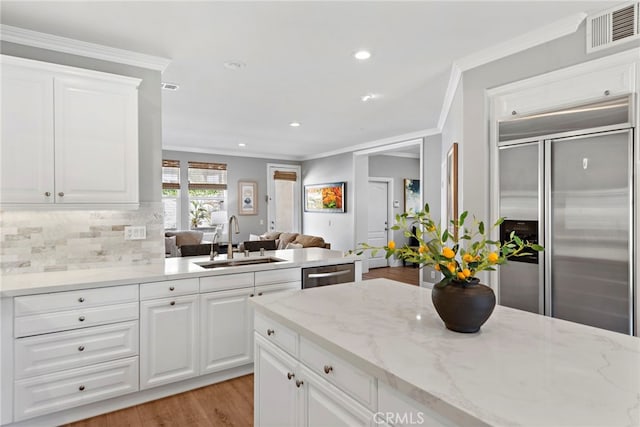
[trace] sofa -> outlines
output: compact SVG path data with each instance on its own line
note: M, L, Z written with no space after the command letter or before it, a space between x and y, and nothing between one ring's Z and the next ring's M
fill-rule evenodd
M315 247L330 249L330 244L325 242L322 237L295 233L273 231L271 232L267 232L261 235L250 235L250 240L240 244L239 249L241 251L245 250L245 244L248 250L254 249L259 251L259 247L263 245L249 243L249 242L262 241L273 241L275 242L268 247L273 247L274 244L276 249L293 249Z
M211 250L211 243L202 243L204 233L196 230L189 230L187 231L169 231L165 232L165 256L168 257L189 256L208 255Z

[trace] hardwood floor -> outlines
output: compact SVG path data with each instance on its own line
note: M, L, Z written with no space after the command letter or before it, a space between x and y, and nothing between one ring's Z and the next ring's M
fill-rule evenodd
M385 278L417 286L419 285L419 273L421 269L407 266L408 267L385 267L373 269L370 269L368 273L363 273L363 280L366 280L378 278Z
M67 425L67 427L126 427L187 426L191 427L208 426L230 426L247 427L253 425L253 374L241 377L154 401L102 415Z

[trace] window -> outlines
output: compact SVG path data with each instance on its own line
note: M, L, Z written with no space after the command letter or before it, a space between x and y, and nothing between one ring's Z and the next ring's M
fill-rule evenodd
M189 162L188 174L189 188L189 210L190 228L217 226L226 223L227 211L226 205L227 191L227 165L222 163Z
M162 200L164 211L164 229L179 229L180 219L180 162L175 160L163 160L162 167Z

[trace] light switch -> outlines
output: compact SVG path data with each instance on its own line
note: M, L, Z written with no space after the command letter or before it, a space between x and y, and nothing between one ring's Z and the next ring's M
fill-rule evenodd
M142 240L146 239L146 226L124 226L124 240Z

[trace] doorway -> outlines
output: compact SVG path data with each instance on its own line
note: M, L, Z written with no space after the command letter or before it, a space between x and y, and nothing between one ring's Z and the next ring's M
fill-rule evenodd
M385 246L392 237L389 222L391 218L390 208L392 204L393 196L393 179L389 178L370 178L368 184L368 230L367 243L372 246ZM386 259L384 251L379 251L374 256L370 251L366 253L369 259L369 269L389 266L388 258Z
M301 230L300 222L301 190L301 166L281 164L267 164L267 180L268 186L267 199L268 213L267 211L268 231L278 231L299 233Z

